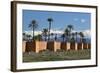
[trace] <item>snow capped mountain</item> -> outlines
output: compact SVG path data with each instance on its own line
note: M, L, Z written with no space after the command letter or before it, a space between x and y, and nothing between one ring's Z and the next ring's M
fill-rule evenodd
M85 36L89 38L91 37L91 31L89 30L85 30L84 32L83 30L84 36Z
M79 32L77 33L82 32L83 32L83 33L86 38L90 38L91 36L91 30L79 30L77 31L71 31L74 33L75 32ZM52 33L60 35L64 33L64 31L58 30L50 30L50 33ZM24 33L32 36L33 32L34 31L24 31ZM42 31L35 31L35 35L42 34Z
M79 30L77 31L71 31L74 32L79 32L77 33L82 32L86 38L90 38L91 36L91 30Z
M30 35L31 35L32 37L33 31L24 31L25 34ZM35 31L35 33L34 31L35 35L42 34L42 31Z

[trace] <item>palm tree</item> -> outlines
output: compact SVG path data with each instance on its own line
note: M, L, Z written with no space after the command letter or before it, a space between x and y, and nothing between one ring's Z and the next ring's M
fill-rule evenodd
M74 28L73 29L73 25L69 25L67 26L69 31L71 32Z
M67 27L64 32L64 33L67 41L67 37L69 40L69 31Z
M41 34L39 34L38 33L37 38L39 41L43 39L42 38Z
M31 27L33 31L33 40L35 40L34 37L34 31L37 27L38 25L36 20L32 20L30 24L29 25L30 29Z
M70 34L72 35L71 40L71 42L75 42L75 33Z
M30 40L32 36L31 35L27 36L29 37Z
M26 35L28 42L30 40L31 36L32 35Z
M48 29L44 28L42 32L45 38L45 42L46 41L48 32Z
M75 36L76 36L75 40L77 43L77 40L78 32L75 32Z
M53 21L53 19L51 18L46 19L48 20L49 24L48 36L48 40L50 40L50 36L51 24Z
M57 34L55 34L55 42L57 39Z
M63 42L64 42L65 34L62 34L61 37L63 38Z
M79 33L81 40L79 41L83 42L84 35L83 32L79 32Z
M23 37L24 36L27 34L23 33Z
M51 33L52 38L53 40L53 37L54 33Z
M23 40L25 40L26 36L26 35L27 34L23 33Z
M70 37L71 37L71 33L74 28L73 29L73 25L68 25L67 28L68 26L69 33L69 37ZM69 38L69 41L70 39L72 38Z

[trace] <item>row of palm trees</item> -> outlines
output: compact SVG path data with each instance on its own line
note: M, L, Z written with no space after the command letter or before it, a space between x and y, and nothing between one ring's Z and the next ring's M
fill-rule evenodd
M37 37L40 41L42 39L41 36L43 35L45 37L45 41L49 40L48 41L52 38L49 37L55 35L55 40L57 40L57 34L52 33L50 32L52 24L53 21L55 21L51 18L49 18L47 19L49 26L48 28L44 28L42 32L42 35L38 34L40 35L35 36L34 34L35 30L38 26L38 22L36 20L32 20L28 27L32 29L33 33L33 38L32 38L33 42ZM74 42L77 41L77 36L79 35L81 39L80 39L82 43L84 39L84 35L83 32L72 32L74 29L73 25L68 25L64 31L64 32L61 36L63 39L63 41L68 41L72 42L70 41ZM28 38L32 37L31 35L27 35ZM23 33L23 37L25 34L26 33Z
M70 32L66 27L65 32L60 36L64 39L62 40L65 41L73 42L77 41L78 35L80 37L80 41L83 42L87 41L85 40L83 32L76 32L70 33Z
M50 34L50 30L49 32L47 28L44 28L42 32L42 33L44 37L46 42L48 40L49 41L51 39L50 36L53 38L54 35L54 39L56 42L57 38L57 34L51 33Z
M69 39L67 41L73 42L77 41L78 35L79 35L81 39L80 40L81 42L85 42L84 36L83 32L72 32L74 28L73 25L68 25L61 37L63 38L63 42L65 37L67 39ZM65 39L65 41L66 41L66 40Z
M36 20L32 20L30 24L29 25L29 29L30 27L33 31L33 40L35 40L34 37L34 32L35 30L38 26L38 24ZM48 18L47 20L49 23L49 29L47 30L48 29L44 29L44 32L47 32L48 30L48 40L50 40L50 35L51 25L53 21L53 19L52 18Z

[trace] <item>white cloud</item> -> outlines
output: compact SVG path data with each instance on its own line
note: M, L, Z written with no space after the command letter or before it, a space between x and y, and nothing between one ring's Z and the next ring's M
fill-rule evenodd
M85 19L81 19L81 21L83 24L86 20Z
M80 21L82 23L87 22L85 21L87 20L83 19L74 18L74 21Z

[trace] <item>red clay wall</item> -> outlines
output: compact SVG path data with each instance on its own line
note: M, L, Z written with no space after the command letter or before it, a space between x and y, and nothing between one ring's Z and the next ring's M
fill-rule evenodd
M31 42L26 42L26 52L31 52L29 51L37 52L38 54L39 51L46 50L47 44L47 42L43 41L35 41Z
M75 50L75 43L71 43L70 45L70 49Z
M78 50L82 49L82 43L78 43L77 48Z
M83 44L83 49L87 49L88 48L88 44L86 43Z
M88 49L91 49L91 44L88 44Z
M23 41L22 44L22 52L25 52L26 46L26 41Z
M47 49L53 51L58 51L56 50L60 49L60 42L55 42L57 41L53 42L55 41L49 41L47 44Z
M67 46L66 42L61 42L61 49L63 50L67 50Z
M35 53L36 49L35 50L36 47L36 43L34 42L26 42L26 52L34 51Z
M58 42L54 41L56 42L52 41L50 42L42 41L35 41L31 42L23 42L23 47L22 45L23 49L22 47L23 51L24 52L28 52L33 51L37 53L43 50L47 50L46 49L53 51L57 51L58 49L67 50L74 49L72 50L86 49L90 49L91 48L91 44L89 44L83 43L85 44L79 43L74 43L62 42Z
M59 42L55 42L54 47L54 51L56 51L60 49L61 43Z
M46 50L47 46L47 42L43 41L36 41L36 51L37 53L43 50Z

